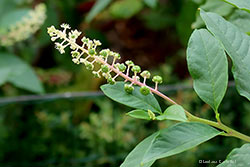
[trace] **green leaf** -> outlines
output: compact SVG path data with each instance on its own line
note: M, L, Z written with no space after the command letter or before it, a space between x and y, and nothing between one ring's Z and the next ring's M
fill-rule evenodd
M143 5L142 1L138 0L125 0L121 1L117 1L115 2L111 5L109 10L111 15L115 18L122 19L127 19L133 16L139 12L140 12L143 7Z
M187 118L185 112L185 111L182 106L178 105L173 105L169 107L164 111L165 112L161 115L156 117L158 118L155 119L160 120L172 120L184 122L187 122Z
M95 4L91 9L87 16L86 15L86 20L87 22L91 22L96 15L97 15L104 9L109 5L112 0L98 0Z
M197 123L191 122L193 123L182 122L184 123L179 123L172 126L166 129L161 130L160 132L151 143L149 148L145 149L141 154L144 154L143 161L142 159L142 164L146 164L146 163L154 161L158 159L171 156L185 151L195 147L196 146L211 139L212 138L222 133L206 124Z
M227 2L232 5L235 6L240 9L245 10L249 12L250 12L250 0L225 0L223 1Z
M159 132L157 132L153 134L145 139L134 148L129 154L126 158L124 162L122 163L120 167L149 167L155 162L153 161L149 162L145 164L141 164L141 163L143 159L144 155L150 147L155 138L159 135Z
M216 167L246 167L250 166L250 160L249 162L250 156L250 144L248 143L246 144L245 144L240 148L233 149L229 155L228 155L226 160Z
M207 0L205 4L200 6L200 8L206 11L213 12L218 14L222 16L226 16L230 14L233 10L234 7L233 6L226 3L220 0ZM199 12L197 12L196 19L196 20L192 25L192 27L193 29L202 27L203 25L204 27L204 23L199 14Z
M232 59L233 63L232 71L234 76L235 81L237 90L238 90L239 94L245 97L249 100L250 100L250 67L250 37L244 33L238 28L237 27L220 16L214 13L207 12L207 13L202 10L201 11L201 16L210 32L212 32L217 39L220 40L231 59Z
M8 79L9 74L11 70L8 68L1 68L0 66L0 77L1 75L0 80L0 85L4 84Z
M133 108L139 109L150 110L157 113L161 113L161 109L158 102L155 98L151 93L145 96L140 93L140 87L136 86L132 94L129 94L125 92L124 87L124 82L118 82L114 85L106 84L101 86L101 90L105 93L104 94L113 100L125 105L129 106Z
M37 76L35 74L30 66L24 62L19 58L11 54L5 53L0 53L0 74L5 74L3 75L1 75L1 80L0 84L2 84L6 82L9 82L20 88L21 88L37 93L43 93L44 91L41 83Z
M235 25L242 31L248 34L249 36L250 32L250 13L247 12L242 10L236 9L238 10L235 10L233 14L230 16L229 21Z
M148 112L144 111L146 110L141 110L137 109L139 110L134 110L127 113L127 115L128 115L134 118L141 119L150 120L150 116L149 116Z
M152 8L156 8L158 1L159 0L144 0L144 2L148 7Z
M194 81L193 86L196 92L201 99L212 107L216 112L224 96L227 88L228 78L228 68L227 59L223 48L220 42L213 37L206 29L202 29L200 30L195 30L191 36L189 42L187 50L187 58L188 68L191 75Z

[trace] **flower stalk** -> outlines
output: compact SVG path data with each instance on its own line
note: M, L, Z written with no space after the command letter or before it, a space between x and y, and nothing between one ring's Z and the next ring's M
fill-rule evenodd
M48 32L51 37L52 41L59 39L64 41L61 43L56 42L55 44L60 53L65 53L64 49L68 46L74 51L71 52L72 56L72 61L77 64L83 63L89 71L94 69L94 63L98 63L101 64L100 70L92 72L95 77L101 77L101 75L111 84L115 84L116 78L120 76L126 81L123 82L130 82L130 84L125 83L124 90L128 93L132 93L134 89L133 85L137 85L141 87L140 92L144 95L148 95L149 93L153 93L159 96L165 100L172 104L178 104L167 96L162 93L158 91L158 85L162 83L163 80L161 76L154 76L152 80L155 84L155 87L153 88L146 85L146 79L150 79L150 75L149 71L143 71L141 74L141 68L129 60L125 62L125 64L116 63L116 60L120 59L120 54L113 52L108 49L104 49L97 53L96 48L101 45L101 42L97 40L91 40L85 37L80 40L83 42L82 46L76 43L76 39L82 34L76 30L71 30L67 35L67 30L70 29L69 25L65 24L60 26L65 29L63 31L57 30L54 26L48 27ZM224 131L221 135L226 136L231 136L250 142L250 137L240 133L228 127L221 122L216 122L194 116L189 111L185 111L189 121L202 123L207 124ZM111 64L108 63L108 57L110 56L114 58ZM155 116L149 111L148 111L152 118ZM130 69L133 73L132 78L130 75ZM143 82L140 82L140 75L143 79ZM113 77L111 73L115 73ZM87 57L83 58L84 54Z

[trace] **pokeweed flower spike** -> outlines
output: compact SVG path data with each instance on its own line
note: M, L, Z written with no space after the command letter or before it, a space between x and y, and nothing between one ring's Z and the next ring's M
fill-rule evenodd
M18 21L9 27L10 28L2 29L0 36L0 45L5 46L10 46L16 43L17 42L22 41L28 38L38 30L43 24L46 18L46 5L42 3L40 3L32 10L26 15L22 17L22 19Z
M94 76L99 78L102 76L106 79L109 84L115 84L117 77L121 76L121 77L125 79L125 82L130 82L130 84L124 84L124 90L128 93L132 93L134 89L133 85L137 85L141 87L140 92L144 95L148 95L151 91L159 95L162 93L156 92L157 88L157 84L162 82L161 76L156 76L152 79L156 84L155 89L151 88L146 85L146 79L150 79L150 72L146 70L141 73L141 69L140 66L136 65L130 60L126 61L127 62L121 64L116 62L121 57L120 54L109 50L110 49L104 49L97 53L97 47L101 45L101 42L98 40L92 40L88 38L84 37L81 39L82 45L76 43L77 38L82 34L76 30L72 30L68 24L62 24L61 26L62 30L57 30L54 26L48 27L48 33L51 37L51 41L55 41L55 47L61 54L65 53L65 48L69 46L71 50L72 61L76 64L84 64L87 70L91 70ZM100 64L100 68L95 71L92 71L98 67L95 67L95 63ZM110 65L108 61L108 57L113 59ZM130 77L130 69L133 73L132 77ZM140 75L143 79L143 84L140 80Z

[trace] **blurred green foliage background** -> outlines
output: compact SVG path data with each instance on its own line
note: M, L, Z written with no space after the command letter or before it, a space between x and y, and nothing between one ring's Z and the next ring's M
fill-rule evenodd
M125 115L131 109L114 102L105 97L99 92L86 96L71 97L66 95L62 98L50 95L52 93L60 95L66 92L94 92L99 91L99 86L105 83L105 80L93 78L91 73L82 66L78 66L72 63L69 51L61 55L55 49L47 33L47 27L53 25L58 26L62 23L68 23L73 28L77 28L90 38L98 39L103 43L102 47L111 49L122 54L122 61L130 59L143 68L151 70L155 74L163 75L165 85L177 85L170 89L171 86L164 86L160 89L181 104L188 110L195 114L205 118L214 118L213 111L199 99L193 90L189 88L192 84L186 65L185 51L188 39L193 29L205 26L196 12L198 7L218 13L237 25L246 33L250 32L250 27L245 20L250 18L248 13L238 10L222 1L218 0L69 0L0 0L0 45L6 39L6 34L11 31L11 26L28 15L28 12L41 3L46 4L46 19L36 32L31 34L28 38L8 46L0 46L0 167L96 167L118 167L129 152L143 139L157 130L168 126L174 123L169 121L160 122L136 120ZM158 161L152 166L156 167L199 166L215 166L218 164L201 164L198 160L224 160L227 154L235 147L239 147L243 142L237 139L218 137L209 142L184 153ZM221 105L220 110L222 120L228 125L246 134L250 132L250 105L248 101L238 95L232 83ZM34 95L39 93L44 98L35 100L36 96L19 97L23 95ZM160 99L161 108L166 108L168 104ZM15 36L21 35L20 31L16 31Z

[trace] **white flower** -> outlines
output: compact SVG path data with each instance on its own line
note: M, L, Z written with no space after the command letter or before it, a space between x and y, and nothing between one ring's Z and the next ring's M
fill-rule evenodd
M2 33L2 35L0 35L0 45L7 46L12 45L17 42L24 40L28 38L38 30L44 22L46 18L46 8L45 4L41 3L36 6L35 9L30 11L28 15L24 16L21 20L16 23L5 29L4 30L5 33ZM51 36L55 36L55 30L56 30L54 26L50 26L52 27L48 28L48 32L50 35Z
M102 43L98 40L94 40L96 39L93 40L96 46L100 46L101 44Z
M76 64L80 64L80 63L79 59L75 58L73 58L72 61Z
M55 49L56 47L57 51L58 49L61 54L65 53L64 47L65 48L61 43L56 42L55 45Z
M61 23L61 27L65 29L70 29L70 26L67 24L63 23L62 25Z
M80 36L81 32L80 32L76 30L72 30L71 32L69 32L68 36L69 34L69 39L73 42L75 42L78 37Z

